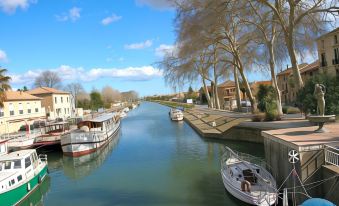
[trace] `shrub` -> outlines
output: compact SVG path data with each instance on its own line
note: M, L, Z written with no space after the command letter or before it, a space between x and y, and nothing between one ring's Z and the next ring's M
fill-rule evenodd
M255 114L252 116L252 121L255 122L260 122L264 121L266 117L265 113L261 112L259 112Z
M288 107L286 113L287 114L296 114L300 113L300 109L296 107Z
M280 120L280 117L277 110L276 98L276 94L274 88L271 86L263 85L259 85L259 89L257 94L258 104L258 108L260 111L265 113L265 121L271 121Z

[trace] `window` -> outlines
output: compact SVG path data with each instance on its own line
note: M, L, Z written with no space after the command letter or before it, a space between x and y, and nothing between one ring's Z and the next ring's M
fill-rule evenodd
M67 96L67 104L69 102L69 98Z
M27 113L30 114L31 112L31 110L30 103L27 103Z
M22 179L22 175L20 175L17 177L17 181L20 182Z
M14 107L12 103L10 103L9 108L10 112L10 116L13 116L14 114Z
M13 178L11 181L12 186L14 183L15 185L15 180Z
M55 97L55 102L57 105L57 97Z
M3 117L4 115L3 107L2 109L0 106L0 117Z
M335 48L334 50L334 54L333 65L339 64L339 48Z
M23 107L22 103L19 103L19 114L23 114Z
M21 160L14 160L14 169L20 169L21 167Z
M5 164L4 169L6 170L11 169L11 163L13 162L9 161L6 161Z
M67 110L68 114L70 114L69 109L68 107Z
M25 168L29 167L31 164L31 162L30 157L26 157L28 158L25 158Z
M63 103L63 97L61 97L61 103Z
M37 108L35 108L35 112L38 113L39 111L39 109Z
M334 35L334 44L338 44L338 39L337 35Z
M64 108L64 114L66 114L66 108Z
M325 53L321 53L321 62L320 63L322 67L328 66L327 65L326 61L326 57Z

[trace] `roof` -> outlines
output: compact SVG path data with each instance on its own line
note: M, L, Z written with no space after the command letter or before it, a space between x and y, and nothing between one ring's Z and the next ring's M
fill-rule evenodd
M41 100L41 98L34 96L26 92L22 91L6 91L5 93L6 97L6 101L12 101L29 100Z
M322 38L332 34L336 32L339 32L339 27L333 30L318 37L316 40L318 40Z
M218 87L235 87L235 82L230 80L228 80L218 85Z
M54 88L44 87L39 87L28 91L28 93L33 95L46 94L71 94L68 92L59 90Z
M302 68L300 71L301 74L309 71L314 71L319 69L319 62L318 60Z
M266 81L256 81L251 84L251 86L254 85L272 85L272 81L270 80Z
M277 76L284 75L290 75L292 72L292 68L290 67L288 68L287 69L282 71L277 74ZM306 63L303 63L298 65L299 69L300 70L309 64Z
M23 150L12 152L6 155L0 156L0 161L13 160L17 159L21 159L29 155L34 152L35 152L35 149L26 149L28 150Z
M103 122L109 119L111 119L117 114L113 113L107 113L105 114L104 114L95 118L91 120L88 121L92 122Z

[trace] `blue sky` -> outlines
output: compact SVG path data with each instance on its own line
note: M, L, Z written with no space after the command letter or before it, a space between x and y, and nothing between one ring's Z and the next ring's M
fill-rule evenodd
M166 87L159 71L152 64L160 59L164 50L171 49L175 41L173 26L174 10L170 9L164 0L102 0L98 1L92 0L60 0L56 1L48 0L0 0L0 25L2 25L0 43L0 65L8 69L12 79L12 88L18 88L25 85L31 87L35 77L42 71L50 69L58 72L64 80L64 84L71 82L80 82L89 91L93 88L101 89L105 84L122 91L133 89L138 91L141 95L158 94L171 92L170 88Z

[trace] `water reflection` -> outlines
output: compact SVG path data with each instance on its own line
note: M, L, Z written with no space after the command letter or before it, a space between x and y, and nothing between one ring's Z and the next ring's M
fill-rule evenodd
M46 194L49 190L51 185L51 180L49 176L46 176L46 178L32 194L27 197L20 205L21 206L42 206L43 204L43 199Z

